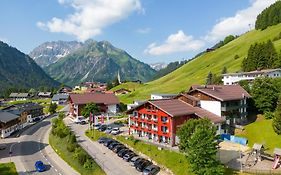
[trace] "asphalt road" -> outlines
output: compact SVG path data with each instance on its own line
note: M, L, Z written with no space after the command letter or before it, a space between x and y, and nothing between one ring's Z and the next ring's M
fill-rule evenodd
M47 133L48 135L51 127L50 118L48 118L25 130L19 138L8 138L5 142L7 146L6 150L0 151L0 160L3 159L7 161L11 161L15 162L19 175L32 174L51 175L78 174L66 165L52 150L48 144ZM34 165L37 160L41 160L46 166L47 170L44 172L39 173L35 171Z

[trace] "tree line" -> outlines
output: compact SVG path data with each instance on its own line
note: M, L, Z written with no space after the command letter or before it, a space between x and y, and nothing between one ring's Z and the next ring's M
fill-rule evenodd
M281 1L277 1L269 7L262 11L257 17L255 24L255 29L259 29L263 30L270 26L272 26L280 23L281 21Z
M250 46L249 50L248 48L248 53L246 59L245 57L242 63L242 70L246 72L261 69L266 69L277 68L281 67L281 52L279 55L277 52L271 40L267 40L269 41L261 43L256 43Z

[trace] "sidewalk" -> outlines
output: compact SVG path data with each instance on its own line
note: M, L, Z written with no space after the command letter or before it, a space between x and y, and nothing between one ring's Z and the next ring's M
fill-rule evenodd
M51 159L56 164L60 166L60 168L64 170L64 174L65 173L68 175L79 175L79 173L70 166L60 157L57 154L49 144L49 136L51 129L50 127L47 132L44 134L42 142L43 143L47 144L47 145L43 151L43 157L44 155L47 159Z

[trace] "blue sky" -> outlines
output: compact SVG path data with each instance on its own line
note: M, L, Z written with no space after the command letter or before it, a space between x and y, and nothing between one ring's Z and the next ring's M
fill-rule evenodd
M201 51L211 46L219 40L230 34L241 34L254 27L255 16L263 9L276 1L274 0L163 0L47 0L28 0L22 1L18 0L0 1L0 20L1 26L0 35L0 39L25 53L29 53L34 48L43 42L50 41L64 40L68 41L75 40L84 41L90 38L98 41L103 40L107 40L117 47L125 50L134 57L147 63L162 62L167 62L178 60L191 58Z

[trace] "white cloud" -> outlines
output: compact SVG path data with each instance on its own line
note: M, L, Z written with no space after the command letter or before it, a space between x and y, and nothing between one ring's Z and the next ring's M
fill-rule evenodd
M259 13L267 7L274 3L277 0L251 0L251 4L248 8L241 10L237 11L235 15L234 16L220 19L218 23L214 25L214 26L210 32L203 38L206 40L211 42L213 41L217 41L224 38L226 36L231 34L234 35L239 35L249 30L254 28L256 18Z
M88 39L94 36L101 34L103 29L108 26L121 20L127 17L132 13L137 11L144 14L144 9L142 9L140 0L79 0L58 0L59 3L63 5L69 5L74 8L75 12L64 19L62 19L55 17L47 22L38 22L37 26L43 29L47 30L51 32L60 32L76 36L79 40L83 41Z
M135 32L142 34L147 34L151 32L151 28L150 28L146 27L148 28L143 28L137 29L137 31Z
M185 35L185 33L181 30L180 29L177 33L173 34L170 35L163 44L159 45L158 45L155 43L150 44L145 50L144 52L147 54L154 55L162 55L174 53L179 52L181 52L196 51L200 49L204 46L204 43L200 40L194 40L192 36Z

